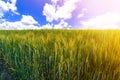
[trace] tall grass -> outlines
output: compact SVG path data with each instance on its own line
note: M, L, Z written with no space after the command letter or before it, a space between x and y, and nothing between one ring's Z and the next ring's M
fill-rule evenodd
M53 80L120 80L120 31L118 30L66 30L39 30L31 31L33 30L29 31L0 31L0 76L1 80Z

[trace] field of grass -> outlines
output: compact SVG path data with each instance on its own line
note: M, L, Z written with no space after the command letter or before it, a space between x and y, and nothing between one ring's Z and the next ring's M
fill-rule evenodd
M120 80L120 31L118 30L36 30L30 31L0 31L0 80Z

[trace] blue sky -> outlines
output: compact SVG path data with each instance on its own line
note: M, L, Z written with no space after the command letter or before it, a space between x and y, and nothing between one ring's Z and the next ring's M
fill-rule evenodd
M118 29L120 24L120 9L119 0L0 0L0 29L14 29L12 30L19 29Z

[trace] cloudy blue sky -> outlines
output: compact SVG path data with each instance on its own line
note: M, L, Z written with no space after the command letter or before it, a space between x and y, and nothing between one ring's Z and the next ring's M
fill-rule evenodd
M0 0L0 29L10 29L14 30L15 29L118 29L120 24L120 4L119 6L120 0Z

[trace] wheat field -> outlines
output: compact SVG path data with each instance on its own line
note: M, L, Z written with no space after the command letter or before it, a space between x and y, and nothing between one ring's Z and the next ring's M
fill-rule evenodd
M18 30L14 31L6 30L1 30L0 33L0 80L120 80L120 31L118 30L24 30L20 31Z

